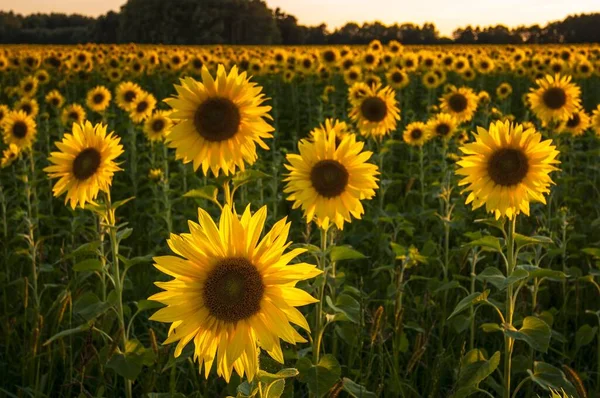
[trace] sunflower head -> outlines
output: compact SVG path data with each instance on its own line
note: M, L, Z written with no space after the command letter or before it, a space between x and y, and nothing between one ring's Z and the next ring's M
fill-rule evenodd
M397 121L400 120L400 110L398 109L394 90L390 87L381 88L380 84L373 86L366 86L366 93L354 103L351 109L350 114L351 119L356 123L361 133L366 136L371 136L377 139L381 138L396 128Z
M141 123L149 117L151 116L157 102L155 98L152 94L146 92L142 92L137 95L135 99L132 103L129 109L129 113L131 120L135 123Z
M0 160L0 168L4 168L10 166L18 157L21 151L20 150L18 146L14 144L10 144L7 149L3 150L3 155L1 159Z
M426 124L419 122L412 122L406 126L403 135L403 139L408 145L415 146L421 146L432 138L431 130L427 128Z
M548 174L556 169L558 152L551 140L541 141L541 134L532 129L524 129L522 125L499 121L491 123L488 130L478 127L474 142L469 143L460 148L464 155L457 164L461 167L455 172L464 178L458 184L465 187L464 191L469 193L466 203L473 203L474 209L485 205L488 212L493 212L497 218L504 216L511 218L522 212L529 216L529 206L531 201L545 202L544 194L549 192L549 187L553 182Z
M571 76L562 76L558 75L553 76L549 75L536 81L538 88L531 90L527 97L530 107L533 112L542 122L545 125L552 122L561 122L567 120L574 111L579 108L581 102L580 97L581 91L579 87L571 82Z
M143 90L136 83L130 82L122 82L117 86L116 91L116 102L118 106L122 109L126 111L130 110L137 96L141 94Z
M86 103L88 107L92 110L96 112L103 112L109 105L112 98L112 94L106 87L102 86L97 86L89 91L87 94Z
M445 113L439 113L432 118L428 121L427 126L428 134L432 137L438 137L444 140L450 139L457 131L458 122L456 120L451 114Z
M173 124L169 116L170 112L166 111L155 111L144 123L144 132L147 138L151 141L158 141L164 139L169 133L171 129Z
M78 205L84 207L86 202L93 202L100 191L108 192L115 172L121 170L114 160L123 153L123 148L120 144L120 138L111 133L107 134L106 126L101 124L92 125L88 120L84 123L73 123L72 134L66 134L61 142L55 143L61 152L52 152L48 159L52 164L44 169L48 174L50 178L59 178L53 189L53 193L56 198L66 192L65 203L69 202L74 210Z
M288 200L293 201L293 208L302 207L308 222L315 219L319 227L327 229L332 222L341 230L345 221L350 223L351 217L360 218L364 212L361 202L362 199L372 199L377 188L377 167L367 162L373 153L362 150L365 143L357 142L353 134L345 135L337 145L336 140L337 134L334 123L326 124L312 133L313 140L301 140L299 144L299 154L288 154L286 167L290 172L285 180L287 184L284 191L288 194Z
M441 98L441 107L442 111L451 115L460 123L470 121L473 117L477 108L478 103L477 96L473 91L473 90L467 87L461 87L459 88L453 87Z
M58 109L61 108L64 103L64 98L58 90L51 90L45 97L45 102L49 105L54 109Z
M85 121L86 117L86 113L84 109L81 105L74 103L64 107L61 114L61 121L65 126L70 127L74 124L81 124Z
M252 215L249 205L240 218L229 205L225 205L217 225L206 211L198 208L199 222L189 222L190 234L172 235L167 244L177 256L154 257L155 267L174 278L171 282L155 282L163 291L152 296L148 299L167 305L152 315L151 320L172 323L165 344L178 342L175 352L177 358L190 341L194 341L194 357L207 377L216 358L218 374L228 382L234 370L242 377L246 375L251 382L258 372L258 358L261 348L273 358L283 364L280 339L290 344L306 341L291 324L296 325L308 331L309 327L303 315L295 308L316 302L309 294L295 287L297 282L315 277L322 271L307 263L288 264L305 249L296 249L284 254L289 244L287 240L290 224L283 218L261 239L267 215L266 206Z
M582 109L578 109L570 115L568 119L562 122L559 128L561 132L565 132L570 134L574 136L579 136L583 135L590 125L590 118L588 114Z
M20 151L31 147L35 139L37 132L35 120L24 112L22 111L14 111L7 114L2 121L3 135L4 142L8 145L14 144Z
M268 149L263 139L272 138L271 133L274 129L267 123L271 107L262 105L265 100L261 87L250 81L245 72L239 74L236 66L227 74L223 65L218 65L216 80L211 75L205 66L202 70L202 83L190 77L181 80L181 85L175 87L178 93L176 97L164 100L174 109L169 118L179 122L172 130L167 139L169 146L176 149L176 157L185 163L192 162L195 170L201 166L205 175L210 169L216 177L222 170L227 176L238 168L244 171L246 163L252 164L257 160L256 145Z

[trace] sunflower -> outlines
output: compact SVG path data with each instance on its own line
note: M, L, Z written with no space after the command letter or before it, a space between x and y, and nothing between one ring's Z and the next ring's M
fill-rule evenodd
M52 108L57 109L61 108L64 103L64 98L58 90L51 90L45 97L45 102L51 106Z
M152 116L146 119L143 130L148 140L153 141L158 141L164 139L171 129L173 124L169 116L170 112L166 111L155 111Z
M106 126L101 124L92 125L88 120L84 123L74 123L72 127L72 134L66 134L61 142L55 144L61 152L52 152L48 159L52 164L44 169L48 174L50 178L61 178L53 187L53 193L56 198L66 192L65 204L69 201L74 210L78 205L84 207L86 202L93 202L100 191L108 192L115 172L121 170L114 160L123 153L123 148L120 144L120 138L112 133L107 134Z
M359 66L352 66L347 70L343 73L344 79L347 85L351 86L356 83L360 80L362 76L362 72Z
M512 87L509 83L503 82L496 89L496 94L498 98L502 100L508 98L512 93Z
M39 82L36 77L32 76L27 76L20 81L19 86L19 90L21 95L28 98L34 97L37 91Z
M329 131L334 131L336 136L336 146L340 144L344 137L352 133L349 131L350 129L346 122L331 118L327 118L324 123L320 124L318 127L311 131L309 135L310 139L314 140L316 135L321 134L325 134Z
M36 99L32 99L24 97L14 104L14 111L22 111L26 113L30 117L35 119L39 112L39 105Z
M434 89L440 85L441 83L435 71L430 70L423 74L422 78L422 82L424 86L428 89Z
M388 85L397 90L401 89L407 86L411 82L406 72L396 67L389 70L386 75L386 80Z
M61 114L61 120L64 126L70 127L74 123L78 124L82 124L86 118L86 113L84 109L81 105L74 103L64 107Z
M175 111L169 116L174 120L179 122L167 137L168 145L176 150L176 157L186 163L193 161L194 171L201 166L205 176L209 168L216 177L221 169L227 175L235 172L237 167L244 171L245 163L252 164L257 160L256 144L268 151L268 147L262 139L271 138L273 129L265 119L272 119L268 113L272 107L263 105L265 94L261 94L262 88L251 82L244 72L240 74L235 66L227 74L223 65L218 65L216 80L211 75L205 66L202 71L202 83L189 77L182 79L180 86L175 86L179 96L165 100Z
M390 87L381 88L380 84L375 86L366 86L366 94L360 98L354 103L349 115L357 125L361 133L366 136L372 136L377 139L380 139L391 131L395 129L397 121L400 120L400 113L395 96L394 90Z
M177 358L189 342L194 341L194 357L207 378L215 360L217 373L228 382L234 370L242 377L246 374L249 381L253 380L259 369L258 359L261 348L279 363L285 362L279 339L291 344L307 342L292 325L292 323L309 332L309 326L304 317L295 307L318 302L312 296L295 286L298 281L310 279L322 273L315 266L304 263L288 264L306 249L295 249L283 254L289 245L287 241L290 225L284 217L260 240L267 216L266 205L252 215L249 205L240 218L229 205L224 205L218 225L205 210L198 208L199 223L189 221L190 233L178 235L172 234L167 243L177 256L154 257L154 267L176 279L155 284L165 290L148 298L166 305L151 316L150 320L172 323L165 344L178 342L174 354Z
M364 143L358 142L353 134L346 135L337 146L335 128L328 129L313 132L313 141L307 140L301 140L299 144L299 154L287 154L288 164L284 165L290 172L285 179L287 183L284 192L288 194L287 200L294 202L293 209L301 207L309 223L314 217L319 227L327 229L332 222L341 230L345 222L351 222L351 217L360 219L364 211L361 200L373 198L377 186L378 167L367 162L373 152L363 151Z
M474 141L459 148L464 154L457 163L460 167L455 173L464 177L459 183L460 186L468 185L463 192L471 191L465 203L473 203L474 210L486 204L486 211L495 213L496 219L506 215L509 219L522 212L529 216L529 205L531 201L545 202L544 193L549 193L549 186L552 182L549 173L558 169L554 166L560 162L556 158L559 153L551 140L541 141L541 134L532 129L524 129L522 125L499 121L490 123L489 131L478 126Z
M1 126L3 121L8 114L10 113L10 109L6 105L0 104L0 126Z
M4 168L10 166L18 157L20 153L20 150L18 146L14 144L10 144L7 149L3 150L3 155L1 160L0 161L0 168Z
M155 98L152 94L146 92L142 92L137 95L135 99L132 103L129 109L129 115L132 121L136 123L141 123L145 120L152 115L157 102Z
M457 131L457 127L458 123L455 118L451 115L446 113L439 113L432 118L428 121L427 126L428 134L432 137L437 137L441 138L445 140L450 139Z
M472 119L477 108L478 102L477 96L472 89L465 87L455 88L457 87L451 87L449 91L441 98L441 110L452 115L458 123L467 122Z
M116 91L116 103L122 110L129 111L133 103L138 95L142 93L143 90L136 83L130 82L123 82L117 86Z
M38 69L34 74L34 76L41 85L44 85L50 82L50 76L47 71L43 69Z
M366 83L362 82L358 82L349 87L348 94L348 100L350 104L355 105L361 101L369 92L369 87Z
M560 131L568 133L574 136L579 136L583 135L586 130L590 127L590 116L582 109L578 109L565 121L562 122L559 128Z
M600 138L600 105L598 105L596 109L593 111L591 119L591 126L595 132L597 136L599 136Z
M431 130L427 128L426 124L419 122L412 122L406 126L403 135L403 139L408 145L415 146L421 146L432 138Z
M581 89L576 85L570 82L572 77L568 76L561 76L557 74L553 77L549 75L536 81L538 89L531 89L532 92L527 95L530 108L541 121L545 125L551 122L560 122L569 118L571 114L580 107L580 99Z
M86 101L87 106L93 111L100 113L104 111L110 104L112 98L112 94L106 87L102 86L98 86L88 91Z
M320 59L323 64L329 67L333 67L336 66L339 61L340 57L339 52L333 47L328 47L320 53Z
M8 145L15 144L19 150L24 150L30 148L32 145L37 133L36 124L35 120L22 111L14 111L7 114L2 122L4 142Z

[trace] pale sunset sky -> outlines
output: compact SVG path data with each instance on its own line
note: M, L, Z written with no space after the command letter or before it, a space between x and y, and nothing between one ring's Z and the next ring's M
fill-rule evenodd
M378 0L265 0L271 8L279 7L285 12L296 16L301 24L314 25L325 22L331 31L349 21L360 23L378 20L386 24L410 22L420 25L425 22L433 22L442 35L450 35L454 29L470 24L483 26L500 23L512 27L523 24L528 25L536 23L542 25L550 21L559 20L570 14L586 12L600 12L600 0ZM118 10L126 0L0 0L0 10L5 11L12 10L18 13L27 14L35 12L52 12L77 13L94 16L102 14L110 10Z

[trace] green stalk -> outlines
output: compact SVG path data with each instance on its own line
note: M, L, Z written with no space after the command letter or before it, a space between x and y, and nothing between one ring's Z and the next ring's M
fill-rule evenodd
M315 329L315 336L313 340L313 349L314 363L317 364L320 358L320 348L322 340L322 327L323 329L322 319L323 305L324 293L327 281L326 266L327 234L328 230L323 228L320 229L321 247L321 252L319 264L319 268L323 271L322 278L323 276L323 282L319 291L319 300L317 303Z
M421 201L421 207L424 212L425 208L425 182L424 159L424 149L422 144L419 148L419 173Z
M505 386L504 393L505 398L511 398L511 359L513 348L514 340L506 334L505 336L505 347L504 370L504 382ZM513 218L509 220L509 227L507 237L507 277L511 275L516 265L515 252L515 245L514 238L516 227L516 216L513 216ZM506 311L505 320L507 324L506 327L512 328L513 313L514 309L513 294L513 286L509 285L507 289L505 307L506 305Z
M471 266L471 271L470 275L471 279L470 288L470 292L471 294L475 293L476 285L476 266L478 259L478 252L475 250L473 250L473 254ZM476 330L475 319L475 310L473 305L470 309L470 345L469 343L470 350L474 349L475 334Z

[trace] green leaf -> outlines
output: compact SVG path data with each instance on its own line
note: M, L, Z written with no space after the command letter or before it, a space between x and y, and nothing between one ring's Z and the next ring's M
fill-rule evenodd
M595 258L600 259L600 248L585 248L581 251Z
M443 284L439 287L433 292L434 295L444 291L446 291L457 288L460 288L461 286L458 280L453 280Z
M336 358L330 354L326 354L321 359L317 365L313 365L309 358L305 357L299 359L296 364L296 368L300 371L299 379L303 382L307 384L309 391L319 398L325 396L334 385L339 381L341 374L341 368Z
M86 331L89 331L92 324L92 322L88 322L81 325L77 327L62 331L54 335L42 344L45 346L49 344L58 339L78 333Z
M294 368L286 368L277 372L275 375L259 369L258 378L260 382L268 384L280 379L290 378L295 377L299 375L298 369Z
M561 271L554 270L550 269L541 268L533 265L527 264L523 264L521 265L517 265L516 269L522 269L528 272L529 276L529 279L538 278L547 278L551 280L557 281L561 281L566 279L566 275Z
M547 353L551 337L551 329L542 319L532 316L528 316L523 321L522 327L518 330L510 330L505 328L504 333L517 340L525 341L529 346L538 351L545 353Z
M87 243L83 244L72 251L65 256L65 259L72 258L80 254L87 253L96 253L98 248L100 247L101 243L100 241L94 241Z
M505 218L496 219L492 217L493 218L479 219L474 220L475 223L480 223L488 225L498 229L502 231L504 231Z
M234 189L236 189L243 185L260 179L267 178L271 177L271 176L263 172L257 170L249 169L242 172L237 173L232 179Z
M360 322L360 305L356 299L351 296L347 294L342 294L337 297L335 304L334 305L329 295L326 297L326 301L329 307L335 311L335 312L344 314L347 318L350 321L357 324Z
M101 271L103 270L102 263L97 259L87 259L78 263L73 266L73 270L77 272L90 271Z
M330 258L332 262L336 262L344 260L361 259L367 258L366 256L349 246L336 246L331 249L330 254Z
M284 391L285 387L285 380L283 379L278 379L280 380L276 380L270 384L269 384L265 390L264 397L267 398L280 398Z
M106 365L106 368L112 369L119 375L129 380L135 380L141 371L142 369L142 365L136 361L133 360L120 353L116 353L111 357Z
M111 304L107 302L102 302L94 293L90 292L86 292L77 299L74 303L73 309L73 313L78 317L82 318L87 321L94 319L101 315L108 310L111 306Z
M119 242L126 239L132 234L133 230L132 228L125 228L119 231L118 231L116 235Z
M131 197L126 199L118 201L112 204L112 209L115 210L132 200L136 198L135 197Z
M482 250L501 252L502 250L499 238L489 235L490 236L485 236L479 239L474 240L466 244L465 246L470 247L481 247Z
M518 249L528 245L544 245L542 246L554 244L551 238L544 236L527 236L516 233L514 234L514 239Z
M525 280L529 277L529 273L526 270L522 269L515 269L506 279L501 290L503 290L510 286L515 284L523 280Z
M592 327L587 324L583 324L576 333L576 352L582 347L587 345L591 343L596 335L598 327Z
M560 390L562 387L569 396L578 397L577 391L561 370L547 363L539 361L535 361L534 364L534 368L533 372L529 369L527 370L533 382L534 382L546 390L549 390L550 388Z
M491 284L498 289L501 290L504 285L506 281L506 278L502 272L498 268L494 267L487 267L477 275L476 279L482 282L486 282Z
M378 396L374 393L369 391L363 386L354 382L350 379L345 377L342 380L342 386L343 390L347 392L351 396L355 398L375 398Z
M455 393L453 397L456 398L464 398L476 392L479 387L479 384L494 372L499 365L501 356L500 352L498 350L488 361L481 357L481 352L478 350L471 350L476 352L478 360L466 364L466 366L461 366L460 373L460 377L457 384L459 388Z
M494 332L501 331L503 330L501 326L499 324L495 323L485 323L480 326L480 327L484 332L489 333Z
M138 312L140 312L151 309L163 307L165 305L161 303L156 301L148 300L139 300L137 303Z
M213 202L218 203L217 197L218 195L218 188L212 185L208 185L198 189L194 189L187 192L182 197L187 197L201 199L205 199Z
M488 289L482 293L478 292L473 293L461 300L457 305L452 313L447 319L450 319L461 312L483 301L487 300L490 291Z

